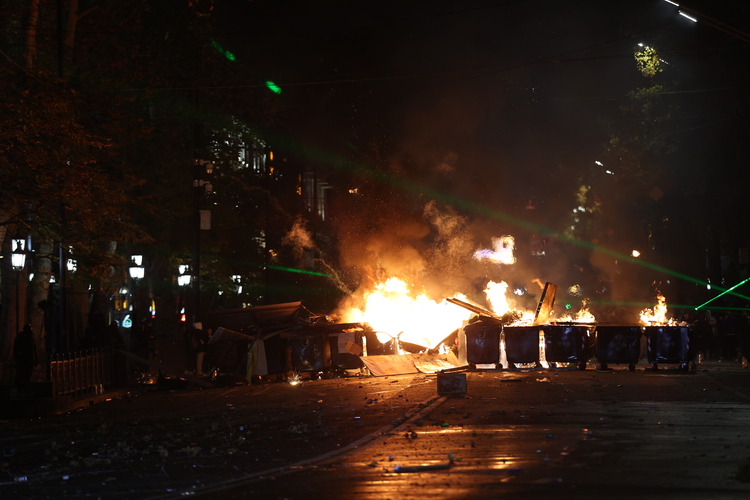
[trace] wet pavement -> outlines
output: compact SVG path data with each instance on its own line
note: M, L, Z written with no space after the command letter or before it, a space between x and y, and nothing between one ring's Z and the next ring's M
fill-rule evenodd
M750 456L750 390L748 374L714 366L690 375L676 370L644 371L596 371L501 372L469 373L467 397L438 399L421 418L405 424L351 454L303 468L289 477L274 476L222 492L222 498L266 498L293 499L316 498L400 499L435 498L538 498L545 495L560 498L750 498L750 483L735 478Z
M436 376L424 374L303 381L298 387L276 381L231 388L140 393L48 419L4 422L3 445L15 447L26 462L6 457L0 489L16 498L51 498L76 497L177 499L192 495L204 498L332 499L493 498L694 498L729 499L750 498L750 433L750 370L742 370L738 363L703 363L694 374L674 369L646 370L647 364L638 364L635 373L617 365L606 371L569 369L468 371L466 395L438 396ZM80 436L76 446L57 444L52 453L59 459L49 461L49 438L62 433ZM134 451L130 455L110 453L120 442ZM110 449L109 462L100 465L90 457L103 455L103 449ZM102 439L91 439L86 433L101 433L102 421L109 426ZM8 433L23 430L34 438L15 439ZM24 465L29 470L23 485L17 479ZM136 418L140 421L135 429L127 426ZM92 442L85 448L77 448L88 438Z

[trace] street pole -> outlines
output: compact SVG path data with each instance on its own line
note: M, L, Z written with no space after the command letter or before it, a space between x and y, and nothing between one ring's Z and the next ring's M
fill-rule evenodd
M200 208L202 196L212 193L212 187L211 183L200 178L204 172L210 175L213 171L213 165L210 161L199 159L194 159L193 204L193 240L192 273L193 309L190 316L192 325L200 320L200 232L204 229L210 229L210 214L205 221L205 226Z
M200 185L200 164L198 159L194 163L193 204L193 222L192 226L193 232L192 273L192 309L191 314L187 317L190 319L188 327L190 327L197 322L200 314L200 191L202 188Z
M13 269L16 273L16 298L15 302L16 314L16 327L17 331L21 331L22 327L20 325L20 296L21 274L25 266L26 255L25 252L25 240L18 238L12 239L13 248L11 258L11 264Z

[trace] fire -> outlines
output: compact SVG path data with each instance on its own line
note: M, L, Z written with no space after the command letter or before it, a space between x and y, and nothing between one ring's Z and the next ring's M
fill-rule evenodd
M535 312L531 311L526 311L516 310L509 304L507 296L508 284L503 281L497 283L489 280L484 290L487 300L491 307L491 311L498 316L502 316L513 310L521 315L519 319L513 323L514 326L531 325L534 320Z
M581 308L576 314L574 318L570 313L556 320L559 322L564 322L587 323L594 323L596 320L595 316L589 311L588 306L588 300L584 300L582 304Z
M647 325L663 325L670 324L674 321L670 318L669 322L666 318L667 310L666 298L662 295L657 293L657 303L652 310L647 308L640 312L640 321Z
M492 243L493 249L482 249L475 252L474 255L475 259L480 260L486 259L496 263L509 265L515 263L516 259L514 255L515 241L513 236L506 235L501 237L492 239Z
M503 281L497 283L489 280L484 291L493 312L499 316L501 316L509 311L510 307L507 300L506 293L509 285Z
M350 323L367 323L378 333L379 340L384 341L394 338L432 349L436 347L455 330L461 327L474 314L444 300L439 302L430 299L423 293L416 295L410 290L406 282L398 278L393 277L376 285L374 289L364 295L362 308L353 307L343 312L342 321Z

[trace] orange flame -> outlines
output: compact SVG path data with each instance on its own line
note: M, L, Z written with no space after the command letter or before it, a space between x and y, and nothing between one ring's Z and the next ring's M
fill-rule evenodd
M534 320L535 312L529 311L515 310L510 304L507 296L508 284L502 281L498 283L489 281L484 291L488 301L491 307L491 311L500 317L513 310L521 314L521 318L512 324L516 326L527 325L531 325Z
M376 285L375 289L365 293L362 308L352 307L342 313L342 321L349 323L367 323L378 333L379 340L383 341L392 338L433 349L454 331L462 326L470 318L473 313L444 300L439 303L430 299L423 293L415 295L403 280L394 277Z
M657 293L657 303L652 310L647 308L640 312L640 321L646 325L663 325L670 324L674 321L671 318L668 322L666 318L667 310L666 298L662 295Z
M588 306L588 300L584 300L582 304L581 309L576 313L575 318L570 314L568 314L562 317L557 319L558 322L564 322L587 323L594 323L596 320L595 316L589 311Z

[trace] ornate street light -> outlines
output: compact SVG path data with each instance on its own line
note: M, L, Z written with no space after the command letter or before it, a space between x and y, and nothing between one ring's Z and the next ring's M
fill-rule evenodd
M237 288L236 287L236 292L237 294L241 294L243 288L241 282L242 284L242 276L240 275L232 275L232 282L236 284Z
M184 265L179 265L179 274L177 278L178 285L181 287L185 287L189 285L191 281L191 276L188 272L190 266Z
M26 241L23 239L12 239L12 248L11 263L13 270L20 271L24 269L26 260L26 254L25 245Z
M131 255L131 264L132 264L129 268L129 274L131 278L137 280L142 279L145 275L145 270L142 266L143 255Z
M25 267L26 258L25 247L26 240L22 239L12 239L12 247L11 264L14 271L16 271L16 328L20 331L21 328L20 323L20 295L19 291L20 285L20 278L19 280L20 273Z

